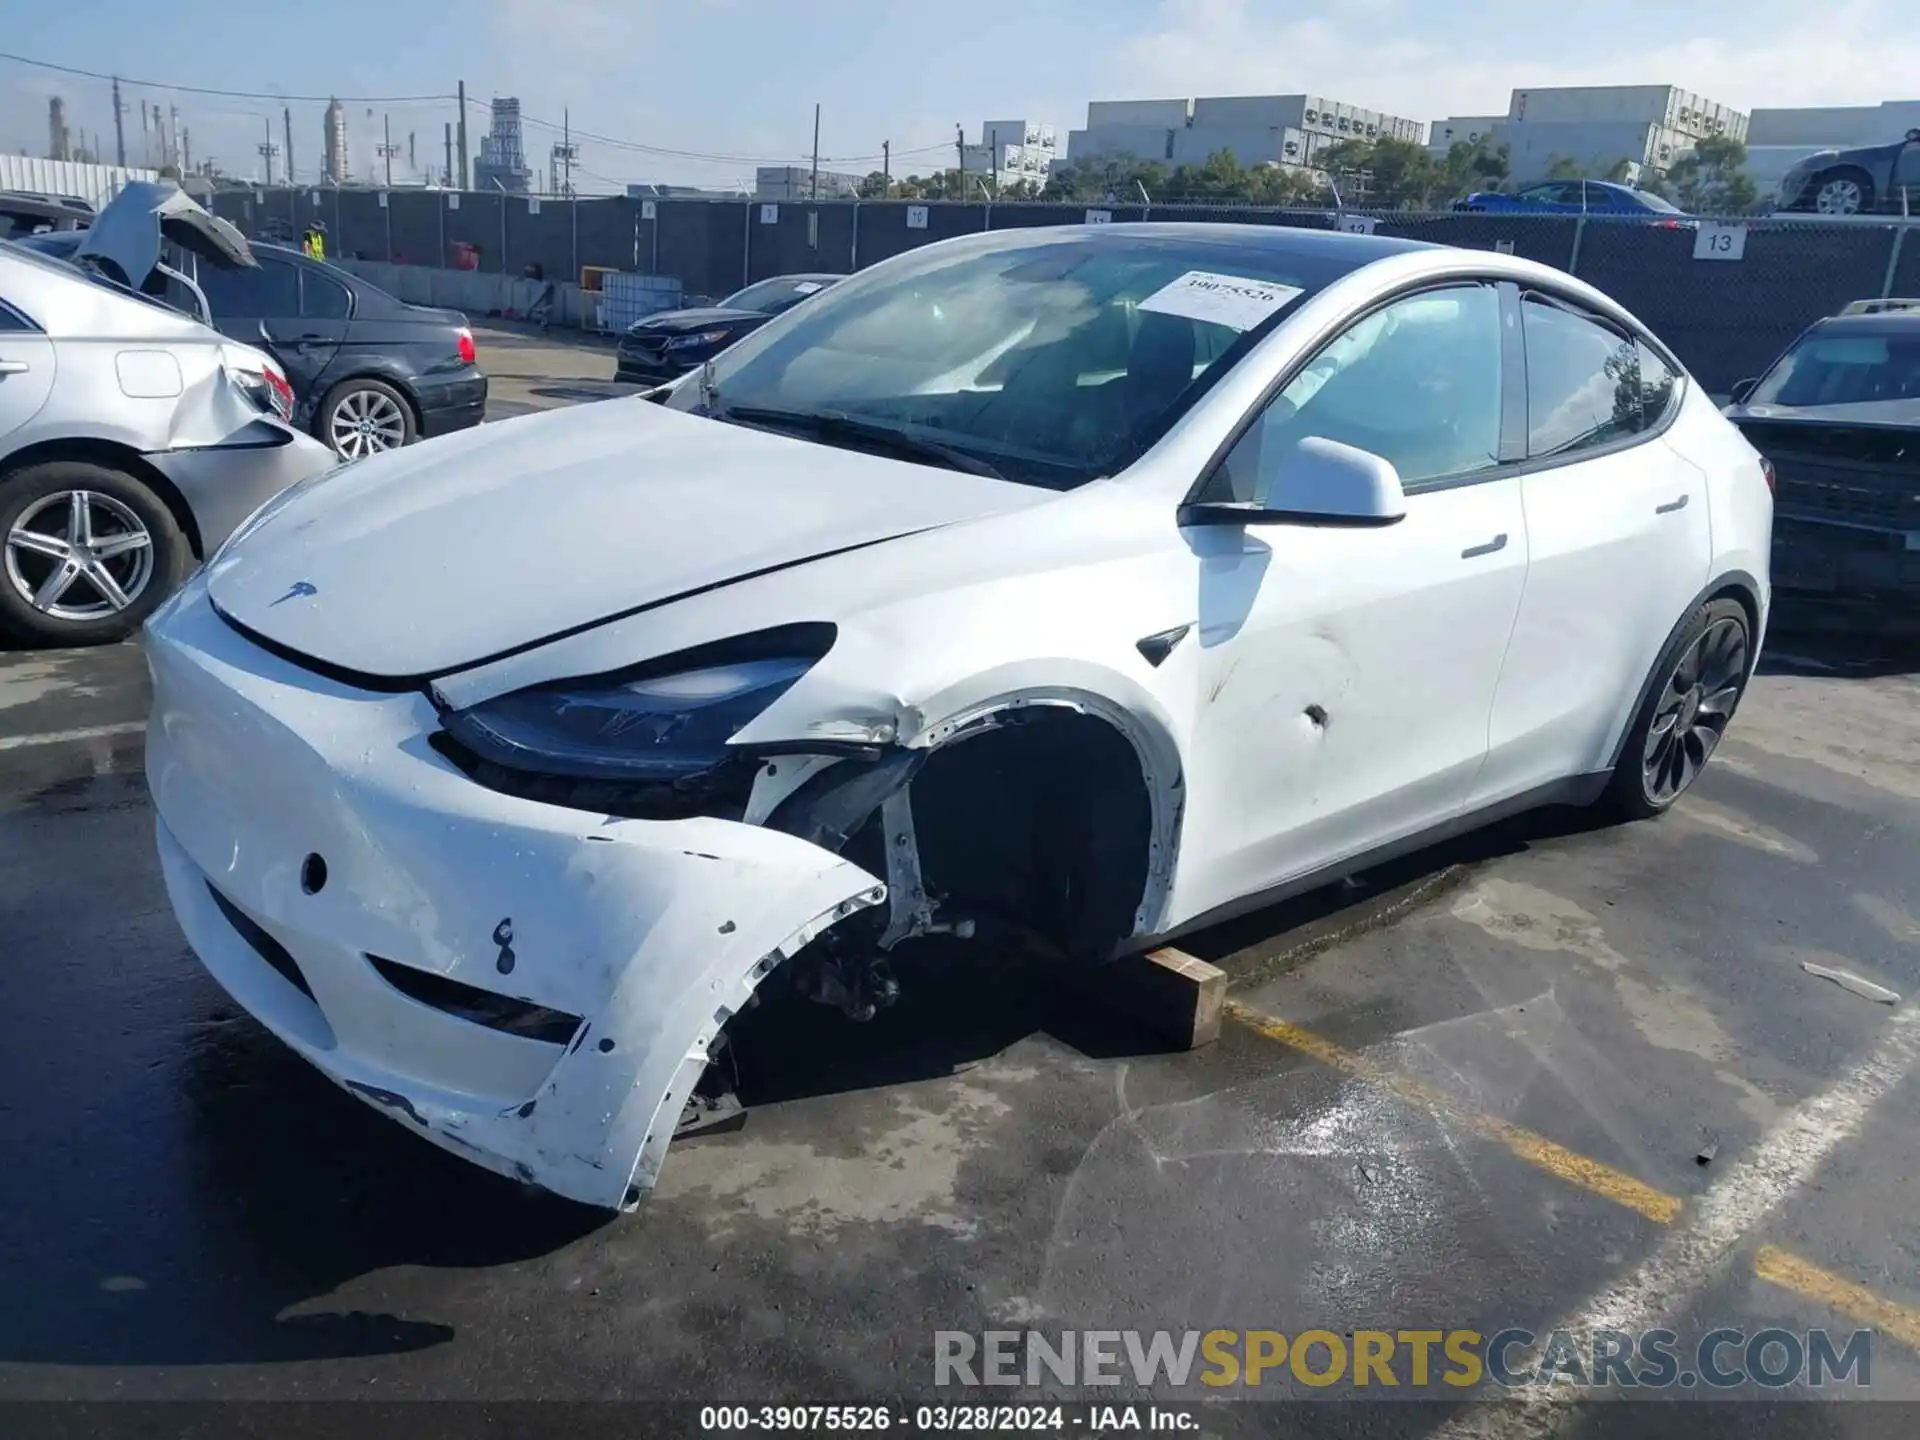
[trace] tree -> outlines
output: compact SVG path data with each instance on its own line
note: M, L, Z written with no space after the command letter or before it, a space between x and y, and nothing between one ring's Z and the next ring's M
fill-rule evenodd
M1634 169L1634 162L1623 156L1614 161L1602 178L1615 184L1626 184Z
M1748 157L1745 145L1729 136L1713 136L1700 140L1694 149L1670 167L1667 177L1676 203L1695 213L1713 212L1735 214L1754 209L1759 199L1757 188L1744 169Z
M1554 154L1549 156L1549 163L1543 179L1553 181L1579 179L1584 177L1585 169L1570 157Z
M862 199L879 199L887 197L892 187L887 176L883 172L875 171L866 175L859 183L856 194Z

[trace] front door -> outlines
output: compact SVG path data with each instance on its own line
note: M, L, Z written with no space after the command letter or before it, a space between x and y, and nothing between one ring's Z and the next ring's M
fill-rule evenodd
M1270 403L1201 491L1209 499L1251 499L1255 475L1308 435L1338 440L1392 460L1409 495L1405 520L1376 529L1282 524L1188 531L1197 571L1200 659L1181 858L1173 905L1184 920L1446 821L1460 812L1486 755L1489 710L1526 575L1528 546L1519 479L1501 467L1501 306L1493 286L1458 285L1402 299L1362 319L1332 342Z
M55 347L23 313L12 308L0 296L0 439L28 424L44 406L51 392L55 371Z
M1545 296L1523 299L1530 468L1522 481L1531 555L1525 595L1493 710L1489 760L1476 798L1489 802L1607 766L1612 748L1666 639L1709 580L1712 550L1705 476L1661 440L1658 432L1676 398L1677 379L1652 349L1606 321Z

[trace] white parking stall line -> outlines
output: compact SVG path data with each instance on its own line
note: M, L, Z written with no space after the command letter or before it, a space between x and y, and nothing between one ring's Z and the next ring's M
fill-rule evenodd
M1599 1291L1550 1330L1589 1335L1604 1330L1640 1332L1680 1310L1714 1279L1732 1253L1810 1179L1836 1148L1858 1132L1875 1103L1904 1081L1920 1058L1920 1007L1897 1012L1868 1057L1836 1083L1806 1100L1782 1117L1750 1152L1689 1207L1685 1223L1665 1233L1651 1255L1629 1275ZM1532 1390L1516 1403L1460 1417L1432 1433L1437 1440L1471 1436L1499 1440L1557 1435L1574 1424L1575 1415L1563 1407L1581 1394L1575 1387L1555 1385Z
M146 721L141 720L52 732L0 737L0 751L73 743L96 739L139 733L146 729Z

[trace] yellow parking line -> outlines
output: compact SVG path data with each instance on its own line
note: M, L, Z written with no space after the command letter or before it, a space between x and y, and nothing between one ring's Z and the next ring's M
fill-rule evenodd
M1619 1204L1661 1224L1671 1224L1682 1212L1683 1202L1619 1170L1574 1151L1525 1128L1463 1106L1440 1089L1293 1024L1229 998L1225 1008L1236 1020L1261 1034L1343 1072L1390 1091L1408 1102L1443 1114L1465 1128L1508 1149L1519 1158L1571 1184Z
M1920 1311L1884 1299L1869 1290L1772 1245L1762 1245L1754 1258L1754 1271L1757 1277L1818 1303L1920 1350Z
M1440 1088L1238 1000L1228 999L1223 1008L1238 1023L1321 1063L1444 1116L1476 1134L1500 1144L1522 1160L1577 1187L1618 1203L1662 1225L1675 1223L1684 1209L1683 1202L1618 1170L1514 1124L1464 1106ZM1769 1243L1754 1255L1755 1276L1823 1305L1920 1351L1920 1311L1898 1304Z

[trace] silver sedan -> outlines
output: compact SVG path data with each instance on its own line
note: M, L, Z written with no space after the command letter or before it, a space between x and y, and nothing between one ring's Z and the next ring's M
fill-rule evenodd
M337 463L329 450L281 422L292 403L285 376L272 360L133 290L11 243L0 246L0 638L34 644L79 645L114 641L133 633L165 596L251 512L286 486Z

